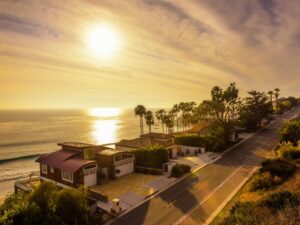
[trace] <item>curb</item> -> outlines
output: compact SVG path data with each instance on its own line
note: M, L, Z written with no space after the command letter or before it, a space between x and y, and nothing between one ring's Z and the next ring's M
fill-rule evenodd
M156 192L155 192L142 201L130 208L126 210L106 223L105 224L105 225L109 225L116 221L118 219L135 209L145 203L158 195L168 189L187 178L198 171L204 167L217 161L222 158L223 155L230 151L244 142L253 136L261 131L265 127L263 127L259 129L259 130L245 138L239 142L232 146L227 149L214 159L211 161L202 165L203 166L198 167L194 169L189 173L176 180L160 190Z
M243 180L233 191L220 205L210 216L205 222L204 225L209 225L223 209L231 200L237 193L247 182L253 175L258 169L260 167L255 167L252 170Z
M171 187L182 181L193 174L194 173L198 171L204 167L217 161L222 158L222 156L232 150L263 130L263 129L267 127L278 119L280 119L280 117L279 117L262 127L258 130L242 140L234 145L228 148L224 151L217 157L211 161L202 165L202 166L196 168L189 173L176 180L160 190L156 192L155 192L142 201L127 210L126 210L106 223L105 224L105 225L109 225L116 221L118 219L147 202L161 193L165 191ZM255 167L251 173L242 182L234 191L233 194L231 194L228 198L228 202L227 201L226 203L227 199L217 208L217 211L220 207L221 209L220 212L224 207L232 198L249 179L257 169L257 167ZM221 208L221 207L225 201L226 202L223 207ZM205 224L209 224L211 221L209 223L205 222ZM215 215L212 219L212 221L215 217ZM219 212L215 214L217 215Z

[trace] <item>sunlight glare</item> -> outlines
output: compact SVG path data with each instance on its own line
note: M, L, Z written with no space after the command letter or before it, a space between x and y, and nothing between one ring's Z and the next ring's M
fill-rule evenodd
M119 38L118 33L114 30L112 26L108 25L99 25L94 27L88 32L86 42L89 47L93 53L102 57L108 57L112 55L117 49L119 45Z
M114 117L120 115L121 111L119 108L92 108L91 110L90 108L88 113L90 116L99 117Z

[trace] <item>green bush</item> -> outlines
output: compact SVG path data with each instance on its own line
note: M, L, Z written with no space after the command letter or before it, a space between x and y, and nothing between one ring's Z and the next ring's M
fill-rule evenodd
M172 177L176 177L176 178L180 177L185 174L189 172L190 172L191 168L189 165L181 164L177 164L172 167L171 175Z
M0 224L7 225L57 225L66 224L70 225L81 224L88 224L88 216L87 209L88 207L86 199L86 193L76 189L63 189L61 190L52 183L48 182L42 182L38 187L29 194L14 194L8 197L0 207Z
M229 215L218 225L259 225L261 224L261 220L259 214L255 213L254 212L256 204L252 202L236 202L231 209Z
M161 146L155 146L152 148L145 148L134 150L133 152L135 156L135 162L136 166L152 168L162 169L164 163L168 162L169 158L168 150L164 148Z
M279 192L271 194L262 200L261 200L260 204L261 206L265 206L273 210L280 210L285 208L289 208L298 207L300 204L300 195L297 193L290 192L288 191L281 191L283 192Z
M253 177L250 181L249 184L249 191L264 190L268 190L273 184L273 177L270 172L263 172L265 173L258 174L254 176Z
M188 134L190 135L176 136L174 142L178 145L188 146L197 147L206 147L207 143L207 137L199 135L193 134Z
M289 149L291 150L286 150L282 152L281 153L281 157L287 160L292 160L300 158L300 151L296 149Z
M285 179L286 178L290 177L295 171L295 165L285 160L277 158L278 159L268 159L262 162L262 168L259 170L262 172L269 172L274 176L278 176Z

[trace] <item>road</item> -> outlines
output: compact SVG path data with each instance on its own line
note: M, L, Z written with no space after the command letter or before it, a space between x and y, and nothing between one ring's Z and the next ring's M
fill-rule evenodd
M225 154L220 159L213 163L206 166L180 182L121 217L112 222L113 225L137 225L141 224L154 225L158 225L183 224L187 225L198 224L204 224L205 222L246 177L249 176L255 167L259 166L264 157L279 142L279 131L285 121L293 117L300 109L292 110L263 129L259 132Z

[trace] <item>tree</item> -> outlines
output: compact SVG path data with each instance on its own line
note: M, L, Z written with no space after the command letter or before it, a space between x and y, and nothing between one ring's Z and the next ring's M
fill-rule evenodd
M272 112L273 110L273 98L274 92L272 91L268 91L268 94L270 98L270 102L272 107Z
M279 88L275 88L274 90L274 94L276 101L276 112L278 112L279 108L279 101L280 89Z
M87 218L88 209L87 205L86 196L83 190L77 189L71 189L67 188L69 189L63 189L59 194L57 200L57 208L58 214L63 222L66 224L71 225L77 225L81 224L84 225L88 224L88 216Z
M300 141L300 120L294 120L286 123L283 127L280 133L281 137L281 142L285 143L290 142L295 148L298 144L299 139Z
M176 103L170 111L170 114L171 112L174 116L176 120L177 133L179 130L179 121L178 114L180 111L180 110L177 104Z
M150 110L146 111L145 116L146 123L149 129L149 133L151 133L151 126L154 125L154 117L152 111L148 111Z
M215 127L220 126L224 129L224 140L225 142L229 141L230 137L234 131L235 124L237 119L236 116L240 110L238 106L239 100L239 96L238 98L239 91L236 87L235 83L230 83L230 85L224 90L217 86L213 87L211 91L211 100L204 100L199 107L201 111L203 117L209 120L213 123Z
M143 122L143 118L146 112L146 110L145 106L141 105L137 105L134 110L135 114L135 115L140 117L140 133L143 134L144 134Z
M174 126L174 118L173 114L169 112L169 113L164 115L162 119L163 123L167 126L165 127L169 129L165 132L169 133L169 132Z
M163 109L158 110L155 114L155 115L158 121L161 121L162 129L163 134L164 132L164 123L163 118L166 113L167 112Z
M244 103L241 110L240 117L242 124L246 126L246 128L251 130L254 129L261 127L261 125L263 118L267 117L272 111L271 110L271 104L266 95L264 92L260 92L252 90L247 93L251 96L249 96L244 99Z

